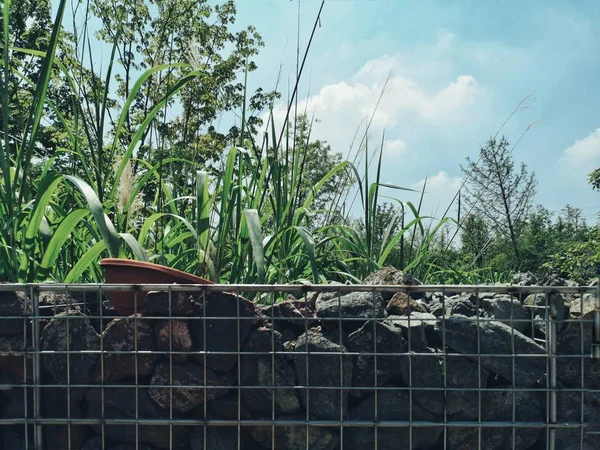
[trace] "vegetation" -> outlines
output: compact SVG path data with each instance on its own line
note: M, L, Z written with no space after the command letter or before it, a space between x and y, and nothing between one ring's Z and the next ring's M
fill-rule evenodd
M255 283L357 281L383 265L394 265L427 282L473 282L506 280L513 270L554 271L582 282L594 276L598 253L598 231L581 220L581 211L567 206L555 221L545 208L531 209L536 178L523 167L516 171L508 141L491 139L481 151L483 163L468 161L463 199L468 211L457 217L425 218L420 212L425 186L417 204L400 200L405 188L380 182L384 138L378 146L368 139L368 126L350 162L325 143L310 136L315 119L294 108L301 68L288 104L286 122L275 123L273 109L280 96L277 90L248 92L248 79L257 68L253 61L263 43L254 27L238 28L233 0L214 6L206 0L144 2L99 0L76 4L73 19L84 17L83 26L65 27L66 0L57 1L52 23L49 0L4 1L1 56L0 205L0 281L102 281L97 261L106 256L134 258L164 264L224 283ZM350 195L357 194L363 213L354 218L347 212ZM95 61L97 45L109 46L109 59ZM230 116L232 124L226 132L219 131L216 122ZM398 193L392 202L382 202L381 188ZM92 16L100 26L95 32L87 27Z

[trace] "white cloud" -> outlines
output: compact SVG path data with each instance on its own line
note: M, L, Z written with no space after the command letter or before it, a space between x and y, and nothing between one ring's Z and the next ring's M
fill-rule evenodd
M383 155L392 158L396 158L405 154L406 150L406 142L401 139L395 139L391 140L387 140L384 142L384 146Z
M315 115L320 121L313 126L313 136L317 138L327 140L335 151L346 153L357 130L359 137L363 135L367 122L372 119L370 131L374 139L384 129L396 138L398 133L393 128L401 124L417 124L442 129L460 122L467 123L475 113L473 106L481 100L484 92L473 75L465 74L445 80L437 87L426 86L407 76L396 74L395 68L401 68L397 57L385 56L367 61L357 73L349 79L325 85L316 94L299 101L298 110L307 112L309 116ZM283 103L274 109L275 127L280 128L285 117L286 107ZM389 79L378 107L377 103L388 77ZM452 37L446 36L445 41L451 41Z
M560 159L560 162L565 163L572 167L583 168L588 170L591 165L598 165L600 162L600 128L597 128L596 130L586 137L576 141L564 151Z
M423 199L423 205L421 210L423 215L430 215L440 219L443 214L461 186L463 181L462 177L450 175L446 171L441 171L436 174L426 179L425 178L411 185L411 188L419 191L419 196L425 182L427 182ZM453 211L456 206L454 204L450 211Z

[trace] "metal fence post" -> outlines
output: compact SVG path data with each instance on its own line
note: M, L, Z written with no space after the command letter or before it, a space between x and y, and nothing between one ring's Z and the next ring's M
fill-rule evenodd
M41 417L41 369L40 326L39 319L40 315L39 304L39 292L37 286L31 285L31 296L33 317L32 320L32 328L33 348L34 352L33 359L33 391L34 435L34 443L36 450L43 450L43 438L42 427L39 421Z
M600 359L600 278L599 276L596 288L595 307L593 319L593 340L591 352L591 357L595 359Z
M549 341L549 356L550 360L548 377L550 381L550 424L548 448L550 450L556 450L556 434L557 412L557 363L556 359L557 347L557 308L555 296L551 295L549 297L548 311L549 323L548 337Z

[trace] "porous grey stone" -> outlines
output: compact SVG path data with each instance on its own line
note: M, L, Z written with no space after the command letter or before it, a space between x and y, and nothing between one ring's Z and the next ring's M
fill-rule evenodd
M332 389L311 389L309 394L307 389L302 389L300 393L301 399L304 406L312 416L326 420L339 419L346 416L348 401L348 389L338 389L344 387L351 387L353 375L353 364L350 356L342 355L347 352L345 347L335 342L329 336L325 336L320 329L312 329L300 336L296 342L294 364L297 382L300 386L327 388ZM314 354L314 352L320 352L326 354Z
M461 353L472 355L480 354L481 364L489 371L498 375L510 382L514 381L516 386L531 386L545 377L546 363L544 358L535 355L545 355L545 350L531 339L500 322L483 320L461 316L453 316L436 325L436 332L445 342L447 346ZM513 358L498 355L511 355L518 354L514 358L514 380L513 377ZM477 360L473 355L472 359Z
M265 328L259 328L251 333L247 338L242 351L255 354L244 354L241 359L241 385L256 387L251 389L242 389L242 395L248 408L255 413L270 414L274 405L276 414L290 414L298 411L301 406L300 401L295 389L295 377L294 370L283 357L278 355L283 349L282 336L277 331ZM287 385L291 389L281 389ZM274 384L275 388L266 388ZM260 386L266 386L262 390ZM269 353L275 352L274 356Z

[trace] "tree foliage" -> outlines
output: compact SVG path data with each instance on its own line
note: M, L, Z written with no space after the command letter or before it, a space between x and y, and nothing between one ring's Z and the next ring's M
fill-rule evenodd
M515 167L511 149L507 139L503 137L499 140L491 138L485 146L480 149L478 163L467 157L467 167L460 166L467 180L465 201L469 210L474 212L485 221L488 227L495 233L508 239L515 258L518 264L521 259L518 242L522 227L530 210L537 182L534 174L528 172L525 164Z

